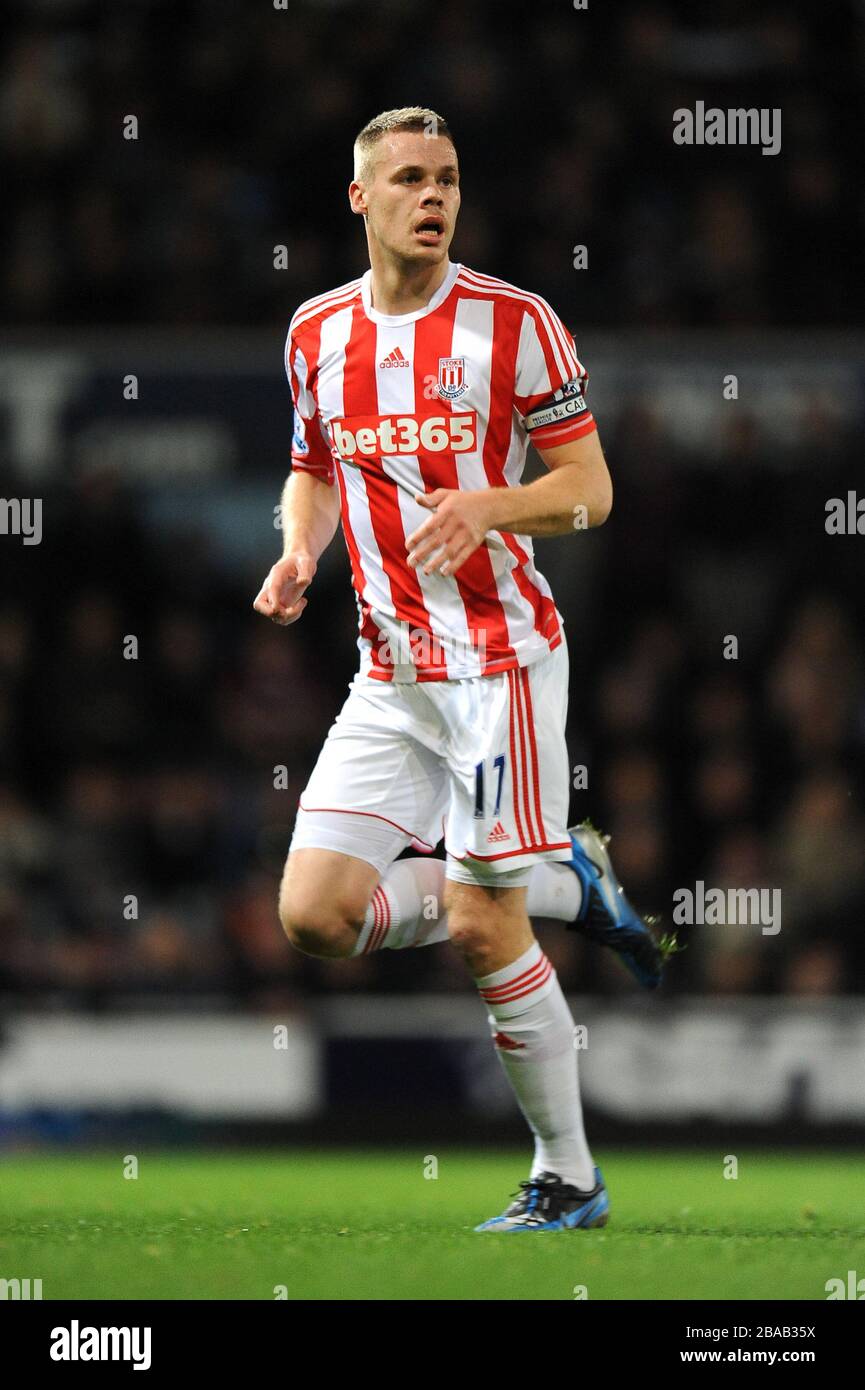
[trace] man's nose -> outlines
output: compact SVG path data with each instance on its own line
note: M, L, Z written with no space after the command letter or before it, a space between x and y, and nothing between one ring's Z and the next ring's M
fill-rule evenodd
M423 205L433 202L443 204L443 198L440 190L435 185L431 185L425 190L421 200Z

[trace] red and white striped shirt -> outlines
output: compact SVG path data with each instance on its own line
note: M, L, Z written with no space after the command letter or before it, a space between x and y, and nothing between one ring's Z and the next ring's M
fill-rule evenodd
M402 681L452 679L496 673L538 660L562 641L561 619L546 581L535 567L531 537L494 531L454 575L425 574L408 566L405 540L429 515L414 496L440 488L473 490L520 484L529 441L550 448L596 429L582 395L586 378L570 333L543 298L451 262L446 277L425 308L399 316L381 314L371 306L371 274L303 303L292 319L286 346L286 367L295 407L292 465L340 488L342 522L358 604L361 671L377 679Z

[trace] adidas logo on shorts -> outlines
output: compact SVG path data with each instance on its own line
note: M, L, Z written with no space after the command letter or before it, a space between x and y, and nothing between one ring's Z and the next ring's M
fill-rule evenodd
M509 840L511 837L499 820L487 837L487 843L495 843Z

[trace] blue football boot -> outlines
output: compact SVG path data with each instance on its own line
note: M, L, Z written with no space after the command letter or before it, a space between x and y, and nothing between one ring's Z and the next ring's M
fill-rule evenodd
M578 918L568 927L616 951L640 984L647 989L655 989L662 982L663 956L649 925L653 919L643 920L629 902L615 875L607 848L610 837L601 835L588 821L569 829L573 852L569 867L578 875L582 888L582 902Z
M595 1167L595 1187L590 1191L583 1191L562 1181L557 1174L545 1171L534 1178L519 1184L520 1191L515 1200L503 1213L477 1226L475 1231L509 1233L597 1228L606 1225L610 1207L609 1198L600 1170Z

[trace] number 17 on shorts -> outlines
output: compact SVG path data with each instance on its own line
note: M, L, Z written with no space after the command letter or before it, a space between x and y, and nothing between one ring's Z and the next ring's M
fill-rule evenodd
M448 851L460 860L479 861L506 872L543 859L568 860L572 851L567 829L570 789L565 731L568 667L566 646L563 642L549 656L531 665L466 683L459 701L478 706L450 712L460 717L449 721L455 746L450 764L454 780L446 838Z

